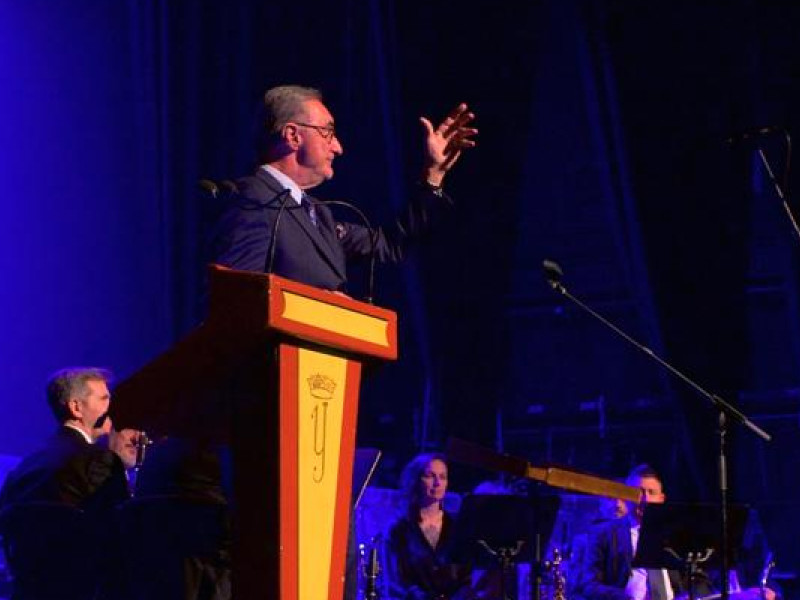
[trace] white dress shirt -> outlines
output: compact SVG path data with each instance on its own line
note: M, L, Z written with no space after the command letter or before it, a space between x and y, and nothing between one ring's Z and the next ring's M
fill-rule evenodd
M626 586L626 594L633 600L645 600L649 597L648 592L648 569L642 568L633 568L630 577ZM667 572L664 568L659 570L652 570L656 576L663 577L663 586L666 592L666 598L663 600L673 600L674 594ZM640 526L636 525L631 527L630 531L633 554L635 556L638 545Z

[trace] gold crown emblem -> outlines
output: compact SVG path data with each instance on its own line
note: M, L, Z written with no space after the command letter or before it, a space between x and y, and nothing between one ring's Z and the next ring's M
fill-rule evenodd
M310 393L314 398L326 400L330 400L333 396L336 386L336 382L328 376L317 373L309 377L307 380L309 387Z

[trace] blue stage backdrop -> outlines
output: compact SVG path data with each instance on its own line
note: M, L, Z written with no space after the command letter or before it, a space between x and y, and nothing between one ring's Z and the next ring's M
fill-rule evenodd
M0 71L3 83L0 95L0 170L4 184L0 230L2 290L0 297L0 361L9 392L1 401L0 452L21 453L32 449L55 425L45 404L44 383L49 372L68 364L105 365L123 374L166 345L171 336L169 293L164 249L167 237L155 154L148 151L149 137L157 135L148 119L144 85L133 48L131 15L126 3L79 0L68 2L0 2Z

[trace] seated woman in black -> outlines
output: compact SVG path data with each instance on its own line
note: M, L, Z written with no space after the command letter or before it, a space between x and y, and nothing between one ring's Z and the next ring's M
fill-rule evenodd
M401 487L406 505L406 512L390 529L387 550L388 554L384 570L388 585L389 597L395 600L466 600L475 597L469 586L469 572L465 567L451 564L449 559L452 548L454 525L454 517L443 510L443 500L448 486L448 469L443 454L422 454L413 459L405 468L401 477Z

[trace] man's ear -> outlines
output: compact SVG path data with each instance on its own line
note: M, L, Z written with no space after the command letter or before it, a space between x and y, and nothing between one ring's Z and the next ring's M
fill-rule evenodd
M69 414L70 418L80 418L82 415L82 404L78 398L72 397L67 402L66 407Z
M286 144L294 150L298 149L301 139L300 128L293 124L289 123L284 126L282 130L282 138Z

